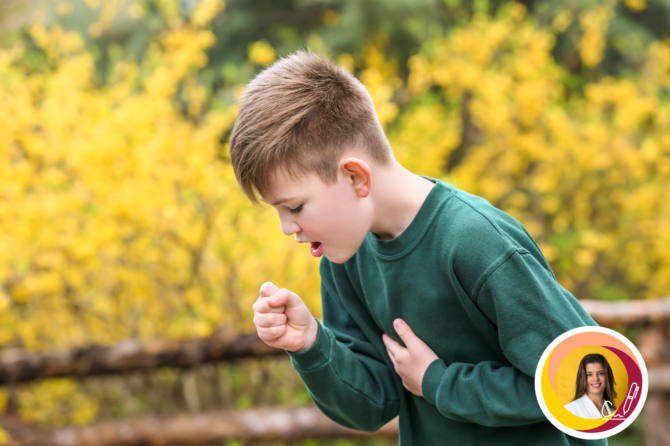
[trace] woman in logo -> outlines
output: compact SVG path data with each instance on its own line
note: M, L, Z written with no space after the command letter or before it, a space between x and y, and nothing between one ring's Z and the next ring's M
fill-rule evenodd
M580 417L590 419L596 419L610 415L617 409L614 404L617 394L614 388L615 382L612 370L606 358L602 354L592 353L584 356L580 363L576 379L575 394L573 400L564 407L573 414Z

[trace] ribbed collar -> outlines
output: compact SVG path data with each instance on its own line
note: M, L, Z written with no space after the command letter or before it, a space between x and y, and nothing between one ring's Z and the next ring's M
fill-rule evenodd
M410 224L401 234L394 238L389 240L379 239L375 234L370 231L366 236L366 240L370 245L378 256L386 260L394 260L408 254L421 241L432 221L435 217L439 208L445 197L453 192L454 188L453 186L440 180L421 175L422 177L427 179L435 184L427 195L418 212Z

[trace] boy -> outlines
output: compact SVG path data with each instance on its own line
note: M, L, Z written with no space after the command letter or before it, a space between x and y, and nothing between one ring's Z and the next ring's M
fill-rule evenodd
M308 51L298 51L263 71L246 87L230 143L230 157L238 181L251 202L258 204L255 191L278 211L282 232L310 245L311 254L320 258L323 325L312 316L300 297L267 281L261 286L259 299L252 305L259 337L269 345L286 350L316 405L333 421L352 429L373 432L399 415L401 446L458 444L535 445L607 444L607 440L585 441L563 434L544 417L534 391L534 372L544 350L556 337L577 326L597 325L569 292L560 286L534 240L518 221L483 200L436 179L412 174L395 160L366 89L355 77Z

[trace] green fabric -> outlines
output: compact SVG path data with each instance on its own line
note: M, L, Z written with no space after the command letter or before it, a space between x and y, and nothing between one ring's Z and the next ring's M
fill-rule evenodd
M333 421L358 431L376 431L399 414L400 446L450 445L608 445L607 440L587 441L563 434L546 419L536 399L534 384L535 369L545 348L558 336L575 327L598 326L570 293L559 285L536 243L519 222L482 199L439 180L423 176L435 183L410 226L394 240L379 240L371 231L355 255L342 265L322 257L320 265L323 317L315 344L303 352L287 352L316 405ZM429 365L422 382L422 398L406 390L393 366L382 339L383 332L404 346L391 324L399 317L440 357Z

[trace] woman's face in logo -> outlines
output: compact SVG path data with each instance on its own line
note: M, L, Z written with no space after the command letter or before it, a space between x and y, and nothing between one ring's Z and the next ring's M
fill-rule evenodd
M587 392L593 395L602 395L607 384L606 381L606 376L602 365L598 363L592 363L590 364L586 364L587 386Z

